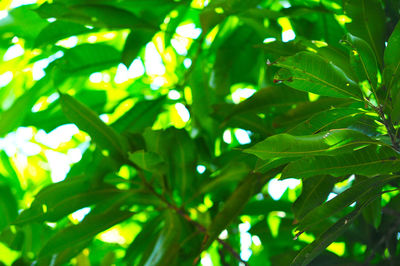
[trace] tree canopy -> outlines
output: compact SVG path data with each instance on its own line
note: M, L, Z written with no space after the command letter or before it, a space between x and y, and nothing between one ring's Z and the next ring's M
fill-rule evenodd
M369 264L400 265L400 124L400 2L395 0L98 0L68 0L36 1L6 0L0 2L0 236L0 264L9 265L198 265L361 265Z

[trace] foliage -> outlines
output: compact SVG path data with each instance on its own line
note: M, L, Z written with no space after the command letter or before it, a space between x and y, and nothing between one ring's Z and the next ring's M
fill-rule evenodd
M18 6L19 1L1 1L0 52L3 59L0 71L0 136L0 260L6 265L108 265L278 265L400 264L399 228L400 222L399 174L400 170L400 45L399 2L394 0L253 0L249 1L231 0L118 0L53 0ZM287 189L285 181L298 185ZM275 195L283 185L284 195Z

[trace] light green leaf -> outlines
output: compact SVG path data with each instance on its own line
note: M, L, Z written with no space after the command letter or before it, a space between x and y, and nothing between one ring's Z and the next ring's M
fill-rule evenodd
M332 97L362 99L362 95L358 86L354 81L347 77L343 71L320 56L310 52L299 52L296 55L280 59L276 64L278 66L283 68L278 73L278 79L283 80L286 85L299 90L305 91L324 96L330 96Z
M289 163L282 172L282 178L305 178L317 175L328 174L338 177L345 175L358 174L368 176L373 176L378 173L383 174L399 171L400 169L400 160L395 152L386 146L371 146L350 153L337 155L338 156L320 156L304 158Z
M105 124L93 111L83 104L71 96L67 94L60 94L60 101L62 109L65 115L70 121L74 123L82 130L87 132L96 143L104 149L109 150L112 157L116 156L116 157L120 162L124 159L126 155L125 151L126 147L123 143L122 137L110 127Z
M253 154L264 160L269 159L278 158L322 155L334 155L351 151L357 148L376 143L377 142L362 133L348 129L335 129L326 132L322 132L314 135L300 136L294 136L287 134L278 134L270 137L265 140L258 143L250 148L244 150L245 152Z

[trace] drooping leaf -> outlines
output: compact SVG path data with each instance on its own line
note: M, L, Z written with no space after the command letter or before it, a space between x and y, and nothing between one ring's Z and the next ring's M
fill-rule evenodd
M309 263L334 241L353 223L360 213L363 207L358 207L358 208L339 220L310 244L301 250L294 259L291 264L292 266L303 265L301 266L309 265Z
M373 118L368 116L365 110L358 109L354 108L333 108L325 111L318 112L313 115L308 119L303 122L298 124L294 127L288 130L287 133L295 135L315 134L319 132L328 130L336 128L349 128L357 130L360 125L364 125L362 119L369 118L371 121L371 123L365 123L366 126L371 129L370 132L374 132L377 130L372 123ZM369 132L365 132L361 131L365 134Z
M203 246L208 247L230 223L240 212L250 198L253 194L255 188L260 180L260 175L256 174L249 174L245 179L236 189L227 200L224 205L222 209L214 218L210 225L207 229L206 244Z
M38 35L35 42L35 47L39 47L43 46L47 44L53 44L62 39L67 38L71 36L77 35L90 32L92 30L88 28L83 25L77 23L65 21L55 21L49 24L44 28L41 31Z
M127 219L133 215L133 213L129 211L122 211L118 209L111 209L104 212L98 214L88 215L85 218L81 223L67 227L62 230L58 232L52 237L49 240L42 248L39 254L39 258L47 257L60 252L70 247L76 246L83 247L79 245L82 243L88 243L94 236L118 223L119 223Z
M378 176L373 178L367 179L358 183L352 185L352 187L341 193L334 198L307 213L297 226L297 230L301 232L306 230L310 230L312 227L317 225L336 213L341 210L353 203L372 193L376 195L375 189L381 187L385 184L391 181L399 178L399 176L392 176Z
M18 214L18 207L16 199L11 190L10 186L3 181L3 178L0 174L0 232L7 226L11 224L17 216Z
M400 169L399 160L396 153L391 148L375 146L371 146L350 153L337 155L338 156L320 156L303 158L288 164L282 172L282 178L305 178L317 175L328 174L338 177L345 175L358 174L368 176L373 176L378 173L385 174L398 171Z
M99 43L91 44L85 43L66 50L63 57L53 62L49 67L54 67L57 74L56 79L59 80L64 80L64 79L74 75L84 75L103 70L111 67L119 63L121 57L120 52L113 47L105 44Z
M321 132L317 134L304 136L294 136L287 134L278 134L270 137L265 140L258 143L252 147L243 151L253 154L264 160L269 159L278 158L307 156L324 155L334 155L351 151L354 149L368 145L376 142L367 136L359 132L348 129L338 129L325 132Z
M124 159L126 155L125 151L126 147L121 136L117 133L112 128L108 126L91 110L86 106L69 95L67 94L60 94L60 101L62 109L65 115L70 121L74 123L82 130L86 131L97 144L101 146L101 147L110 151L111 156L116 156L119 160Z
M346 26L350 33L366 41L370 45L374 52L376 56L378 64L382 66L383 53L384 47L385 21L385 15L379 0L345 0L343 6L347 16L351 17L351 23L348 23Z
M369 83L373 92L377 90L377 79L378 67L376 57L372 49L367 42L359 38L348 33L343 41L351 47L350 55L352 65L355 73L356 73L360 81L367 80Z
M126 251L125 258L123 259L129 263L132 263L138 259L138 257L142 256L146 248L148 248L148 245L145 245L146 241L149 244L156 239L159 234L160 229L163 216L160 215L146 222L143 226L140 232L129 246Z
M178 253L179 242L181 231L180 222L177 214L172 211L167 211L165 214L165 225L160 234L152 252L144 265L146 266L159 265L167 265L171 264L174 260Z
M307 179L303 180L302 187L302 192L300 196L296 200L293 204L293 211L297 220L301 220L309 211L323 203L327 198L333 187L336 181L336 179L328 175L320 176L311 177Z
M125 67L129 67L132 62L138 55L138 54L145 44L146 44L151 41L151 40L153 36L156 32L156 30L142 29L133 29L130 33L126 39L124 47L122 53L122 62L127 66Z
M51 85L48 78L43 78L37 82L25 93L15 100L13 104L6 110L0 113L0 120L2 125L0 128L0 136L3 136L13 130L17 127L21 125L25 117L31 110L33 106L38 99L39 95L47 92Z
M400 51L399 53L400 45L400 23L398 23L389 38L387 46L384 53L384 61L385 65L384 74L384 80L388 90L394 89L400 75ZM398 90L392 92L393 97L397 94Z
M130 160L141 168L148 171L153 172L162 172L164 167L165 167L163 159L155 153L150 152L146 152L142 150L129 154L129 158Z
M147 127L152 126L154 122L157 118L165 102L165 97L161 97L154 100L147 100L141 101L137 103L127 112L120 118L111 125L117 132L129 131L130 132L139 132L143 131Z
M346 76L344 72L336 66L317 55L310 52L299 52L296 55L280 59L276 64L278 66L283 68L278 73L278 79L282 81L287 85L293 88L325 96L344 98L350 97L351 98L358 99L362 98L361 91L355 82Z

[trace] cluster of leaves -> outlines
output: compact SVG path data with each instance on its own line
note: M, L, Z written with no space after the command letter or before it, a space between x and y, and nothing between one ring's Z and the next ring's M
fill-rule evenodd
M400 263L398 239L400 216L399 174L400 170L400 44L399 3L395 0L290 0L213 1L133 0L52 0L10 9L11 0L0 3L9 14L0 20L0 52L4 57L0 73L11 72L13 77L0 91L0 134L5 141L22 128L29 128L37 135L55 131L60 126L73 122L79 129L72 139L55 148L32 137L29 141L40 148L36 154L23 157L20 152L1 151L0 180L0 249L19 264L56 265L67 263L102 265L188 265L204 263L207 256L215 265L234 265L240 263L255 265L305 265L327 261L332 264L389 262L393 265ZM73 163L64 181L52 182L50 171L45 169L53 151L66 154L73 149L82 151L82 158ZM287 190L278 202L273 200L268 191L272 179L301 179L301 189ZM245 234L252 236L251 255L247 262L243 250ZM161 71L152 69L151 48L160 57ZM105 241L104 232L117 232L122 241ZM84 208L91 209L81 221L71 215ZM5 55L17 47L24 53L10 60ZM34 70L47 61L44 75L35 78ZM255 91L251 97L238 97L242 91ZM129 77L120 82L116 76L125 71ZM249 224L248 233L238 229L240 224ZM290 41L286 39L287 33L292 33L297 37ZM183 118L179 110L188 112L190 119ZM243 141L239 134L245 134L249 141ZM101 76L100 81L94 81L93 75ZM193 27L191 32L183 31L185 27ZM328 201L328 195L337 195Z

